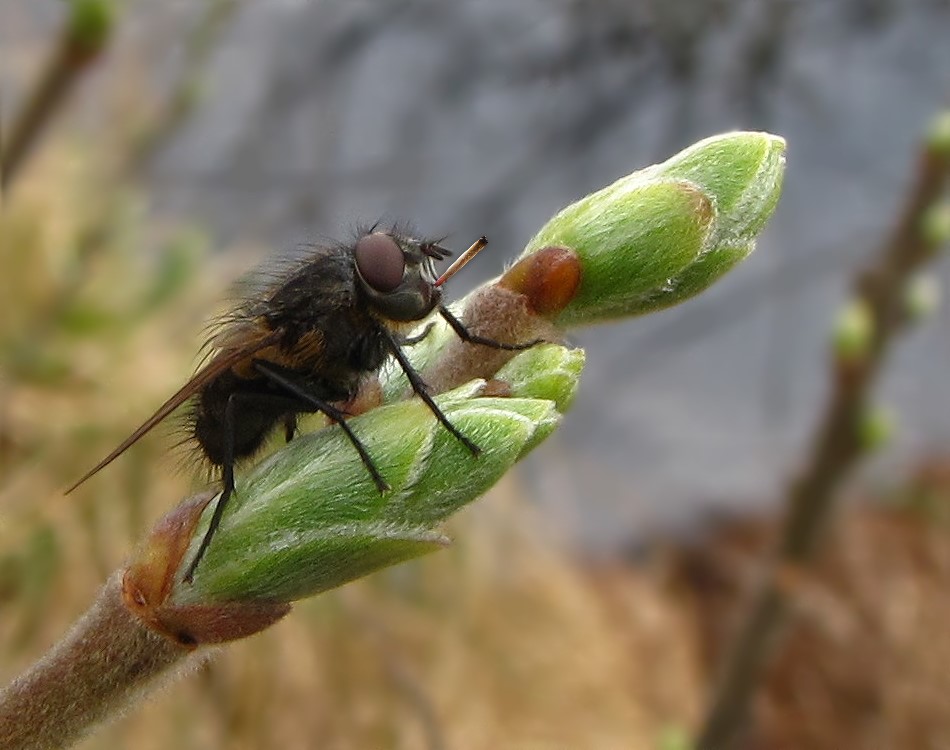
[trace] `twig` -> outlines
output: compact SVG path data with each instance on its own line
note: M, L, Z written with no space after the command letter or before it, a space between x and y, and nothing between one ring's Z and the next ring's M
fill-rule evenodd
M170 94L153 120L125 146L112 176L114 183L127 183L140 176L149 159L169 142L193 113L200 100L198 95L208 60L228 22L239 7L239 0L210 0L205 13L185 38L185 59L182 73L173 86ZM84 284L94 260L114 238L116 217L121 214L121 202L127 198L127 191L112 190L91 220L78 231L75 241L75 260L50 303L32 322L23 335L25 339L46 340L50 331L74 303Z
M832 395L814 440L811 456L798 480L789 487L786 504L788 514L782 530L774 562L740 630L709 713L696 743L698 750L721 750L736 747L753 695L790 611L789 588L782 585L789 575L811 558L837 498L836 491L863 454L861 427L871 389L886 360L889 349L907 322L904 305L906 286L913 274L935 255L936 247L923 229L925 216L939 199L950 174L950 150L935 141L921 148L915 177L896 227L877 258L856 278L854 298L866 308L871 325L870 337L859 361L841 356L834 362Z
M30 669L0 693L0 747L19 750L50 750L70 745L96 724L126 705L161 679L169 677L186 665L196 665L201 656L191 656L199 652L181 646L149 629L123 605L121 578L118 574L109 579L93 605L60 643Z
M70 16L34 91L16 117L0 152L0 191L5 193L10 189L41 133L63 103L82 75L100 54L108 39L112 21L110 9L104 0L74 0L71 4Z

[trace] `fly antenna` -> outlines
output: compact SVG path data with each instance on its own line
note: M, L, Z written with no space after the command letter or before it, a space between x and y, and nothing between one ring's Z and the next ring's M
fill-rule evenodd
M460 270L480 251L487 245L487 241L486 237L482 236L474 243L461 255L456 259L434 283L434 287L440 287Z

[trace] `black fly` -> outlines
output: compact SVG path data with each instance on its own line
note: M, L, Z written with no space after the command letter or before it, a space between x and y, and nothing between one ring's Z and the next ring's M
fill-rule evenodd
M365 374L377 371L390 354L398 361L415 393L427 404L442 425L476 455L479 449L444 416L401 349L405 330L437 309L457 334L466 342L507 350L522 350L538 343L506 344L470 334L442 303L442 284L488 243L482 236L438 279L433 264L451 254L437 243L416 240L394 230L363 233L353 245L320 246L301 264L270 287L269 291L233 312L210 339L213 354L194 376L121 444L67 490L67 494L101 470L187 401L191 404L189 435L209 463L221 471L222 487L208 529L183 578L190 581L215 532L234 489L234 462L254 455L273 431L282 426L288 441L294 436L299 414L322 412L341 426L381 493L389 487L362 443L349 426L339 404L354 397Z

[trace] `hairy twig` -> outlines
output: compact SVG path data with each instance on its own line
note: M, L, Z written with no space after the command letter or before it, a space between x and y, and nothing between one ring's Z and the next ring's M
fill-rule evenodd
M197 664L195 653L146 627L123 603L121 578L118 574L110 578L91 607L59 644L0 694L0 747L21 750L38 750L63 747L81 737L96 723L126 706L137 696L176 672L172 669Z
M811 454L798 479L789 488L786 501L787 513L772 566L741 627L722 676L709 713L695 745L702 750L721 750L736 747L757 685L790 611L790 587L785 584L799 567L811 559L835 504L836 491L864 453L862 427L866 416L870 391L885 363L890 348L908 321L905 305L906 288L913 274L936 254L935 240L925 232L925 216L940 199L950 171L950 149L945 135L930 139L920 151L915 177L894 230L876 258L856 277L854 299L867 314L867 340L861 343L859 352L839 352L833 363L833 390L812 444Z

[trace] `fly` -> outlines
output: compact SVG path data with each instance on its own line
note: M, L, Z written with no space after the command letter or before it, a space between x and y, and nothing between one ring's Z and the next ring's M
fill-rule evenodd
M449 421L434 401L401 348L412 341L401 332L437 310L464 342L512 351L526 349L539 342L508 344L471 334L442 302L442 285L488 243L482 236L437 279L433 264L452 254L438 243L414 239L395 230L365 232L351 245L319 245L302 263L282 276L264 293L248 301L227 316L208 342L213 354L203 366L146 421L108 455L67 490L67 494L99 472L180 407L190 403L187 438L221 476L222 487L207 530L183 577L190 582L220 523L225 508L235 489L234 463L255 455L274 431L282 427L288 442L296 435L298 415L321 412L340 425L381 493L390 488L364 445L350 427L339 404L354 398L365 375L378 371L388 356L394 356L412 387L442 425L475 455L480 449Z

